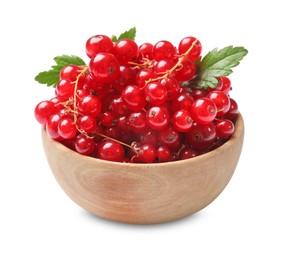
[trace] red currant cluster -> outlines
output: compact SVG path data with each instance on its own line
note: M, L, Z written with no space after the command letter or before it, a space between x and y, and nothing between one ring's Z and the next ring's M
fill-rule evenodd
M236 102L228 95L231 88L230 80L226 77L218 78L219 83L215 89L199 89L185 83L197 78L196 60L200 57L202 49L200 41L193 37L186 37L180 41L178 48L168 41L160 41L155 44L145 43L139 46L133 39L122 39L116 42L104 35L96 35L86 41L86 53L90 59L89 66L68 65L60 71L60 78L55 91L56 96L50 100L40 102L35 109L35 116L39 123L45 126L48 134L54 139L61 142L79 153L110 161L144 163L165 162L190 158L207 152L223 144L234 131L234 121L238 114L238 107Z

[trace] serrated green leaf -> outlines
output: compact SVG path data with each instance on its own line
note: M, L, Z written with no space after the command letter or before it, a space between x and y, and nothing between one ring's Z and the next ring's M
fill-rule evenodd
M40 72L35 78L35 80L39 82L41 84L45 84L48 86L52 86L55 88L60 78L60 72L65 66L69 65L73 65L84 66L86 65L84 61L79 57L74 55L62 55L54 58L54 60L56 63L56 65L51 66L51 70Z
M58 65L64 67L71 64L80 66L82 65L86 65L84 61L79 57L74 55L62 55L54 58L54 59L57 64Z
M53 86L55 88L57 83L59 80L59 76L60 70L59 72L56 70L50 70L48 71L44 71L39 73L35 78L35 80L39 82L41 84L46 84L48 86Z
M247 55L248 51L243 47L237 47L229 46L219 50L216 48L211 51L197 64L199 81L197 87L200 88L214 88L217 86L218 82L217 78L220 77L229 75L233 72L232 68L238 65L243 58L243 57Z
M122 39L128 39L135 40L136 34L136 27L134 27L128 30L123 33L118 36L120 37L112 36L112 41L115 42L116 42Z

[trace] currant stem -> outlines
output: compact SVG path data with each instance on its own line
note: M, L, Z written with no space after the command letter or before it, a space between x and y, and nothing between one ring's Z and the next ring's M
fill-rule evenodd
M105 135L104 134L95 132L96 135L103 137L109 140L111 140L118 143L131 149L137 154L135 155L139 155L139 154L132 146L117 140Z
M145 82L145 85L151 82L160 80L165 78L172 74L181 64L182 66L182 62L184 59L190 52L194 47L198 40L196 39L185 53L181 55L181 56L176 64L169 70L165 72L162 76L155 78L150 79Z
M77 92L78 84L79 80L84 73L85 75L85 73L88 69L87 65L86 67L83 67L81 72L80 73L76 78L74 90L73 101L74 117L74 123L76 126L77 129L76 121L77 123L77 113L78 115L77 107L76 102L77 104Z

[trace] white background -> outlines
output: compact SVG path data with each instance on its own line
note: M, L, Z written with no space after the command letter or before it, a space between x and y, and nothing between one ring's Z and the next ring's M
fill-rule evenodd
M0 51L1 81L0 118L0 175L0 259L42 259L176 259L284 259L284 223L283 202L284 198L283 139L283 73L284 69L283 12L281 0L235 1L84 1L11 1L0 2L0 26L1 30ZM237 100L245 120L246 132L244 147L238 166L231 181L222 194L209 206L195 215L172 223L147 226L140 226L115 223L98 218L81 209L66 196L56 182L47 164L41 144L40 127L33 117L34 106L40 101L53 97L55 90L38 84L34 80L35 75L53 65L53 57L63 54L75 54L87 60L84 50L86 39L95 34L117 35L133 26L137 27L137 43L148 41L153 43L165 39L177 45L180 39L191 34L202 41L204 53L216 47L221 48L228 45L245 46L250 52L230 77L233 85L232 97Z

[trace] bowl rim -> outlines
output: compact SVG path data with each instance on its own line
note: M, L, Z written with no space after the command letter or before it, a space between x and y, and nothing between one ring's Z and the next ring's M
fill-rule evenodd
M235 130L231 137L223 144L215 149L211 151L205 153L192 158L187 159L168 162L150 163L141 163L121 162L117 162L104 160L86 155L79 154L79 153L67 147L63 144L51 138L46 132L45 127L42 127L42 135L46 135L50 142L54 144L57 148L63 150L72 154L72 156L75 156L84 160L92 162L92 163L96 162L103 165L104 164L110 166L110 165L117 166L137 167L142 168L147 168L166 167L166 168L170 165L176 165L174 166L186 164L189 162L195 162L202 161L207 158L213 157L217 153L221 153L229 148L237 138L241 136L244 132L244 121L242 115L239 113L237 118L235 122Z

